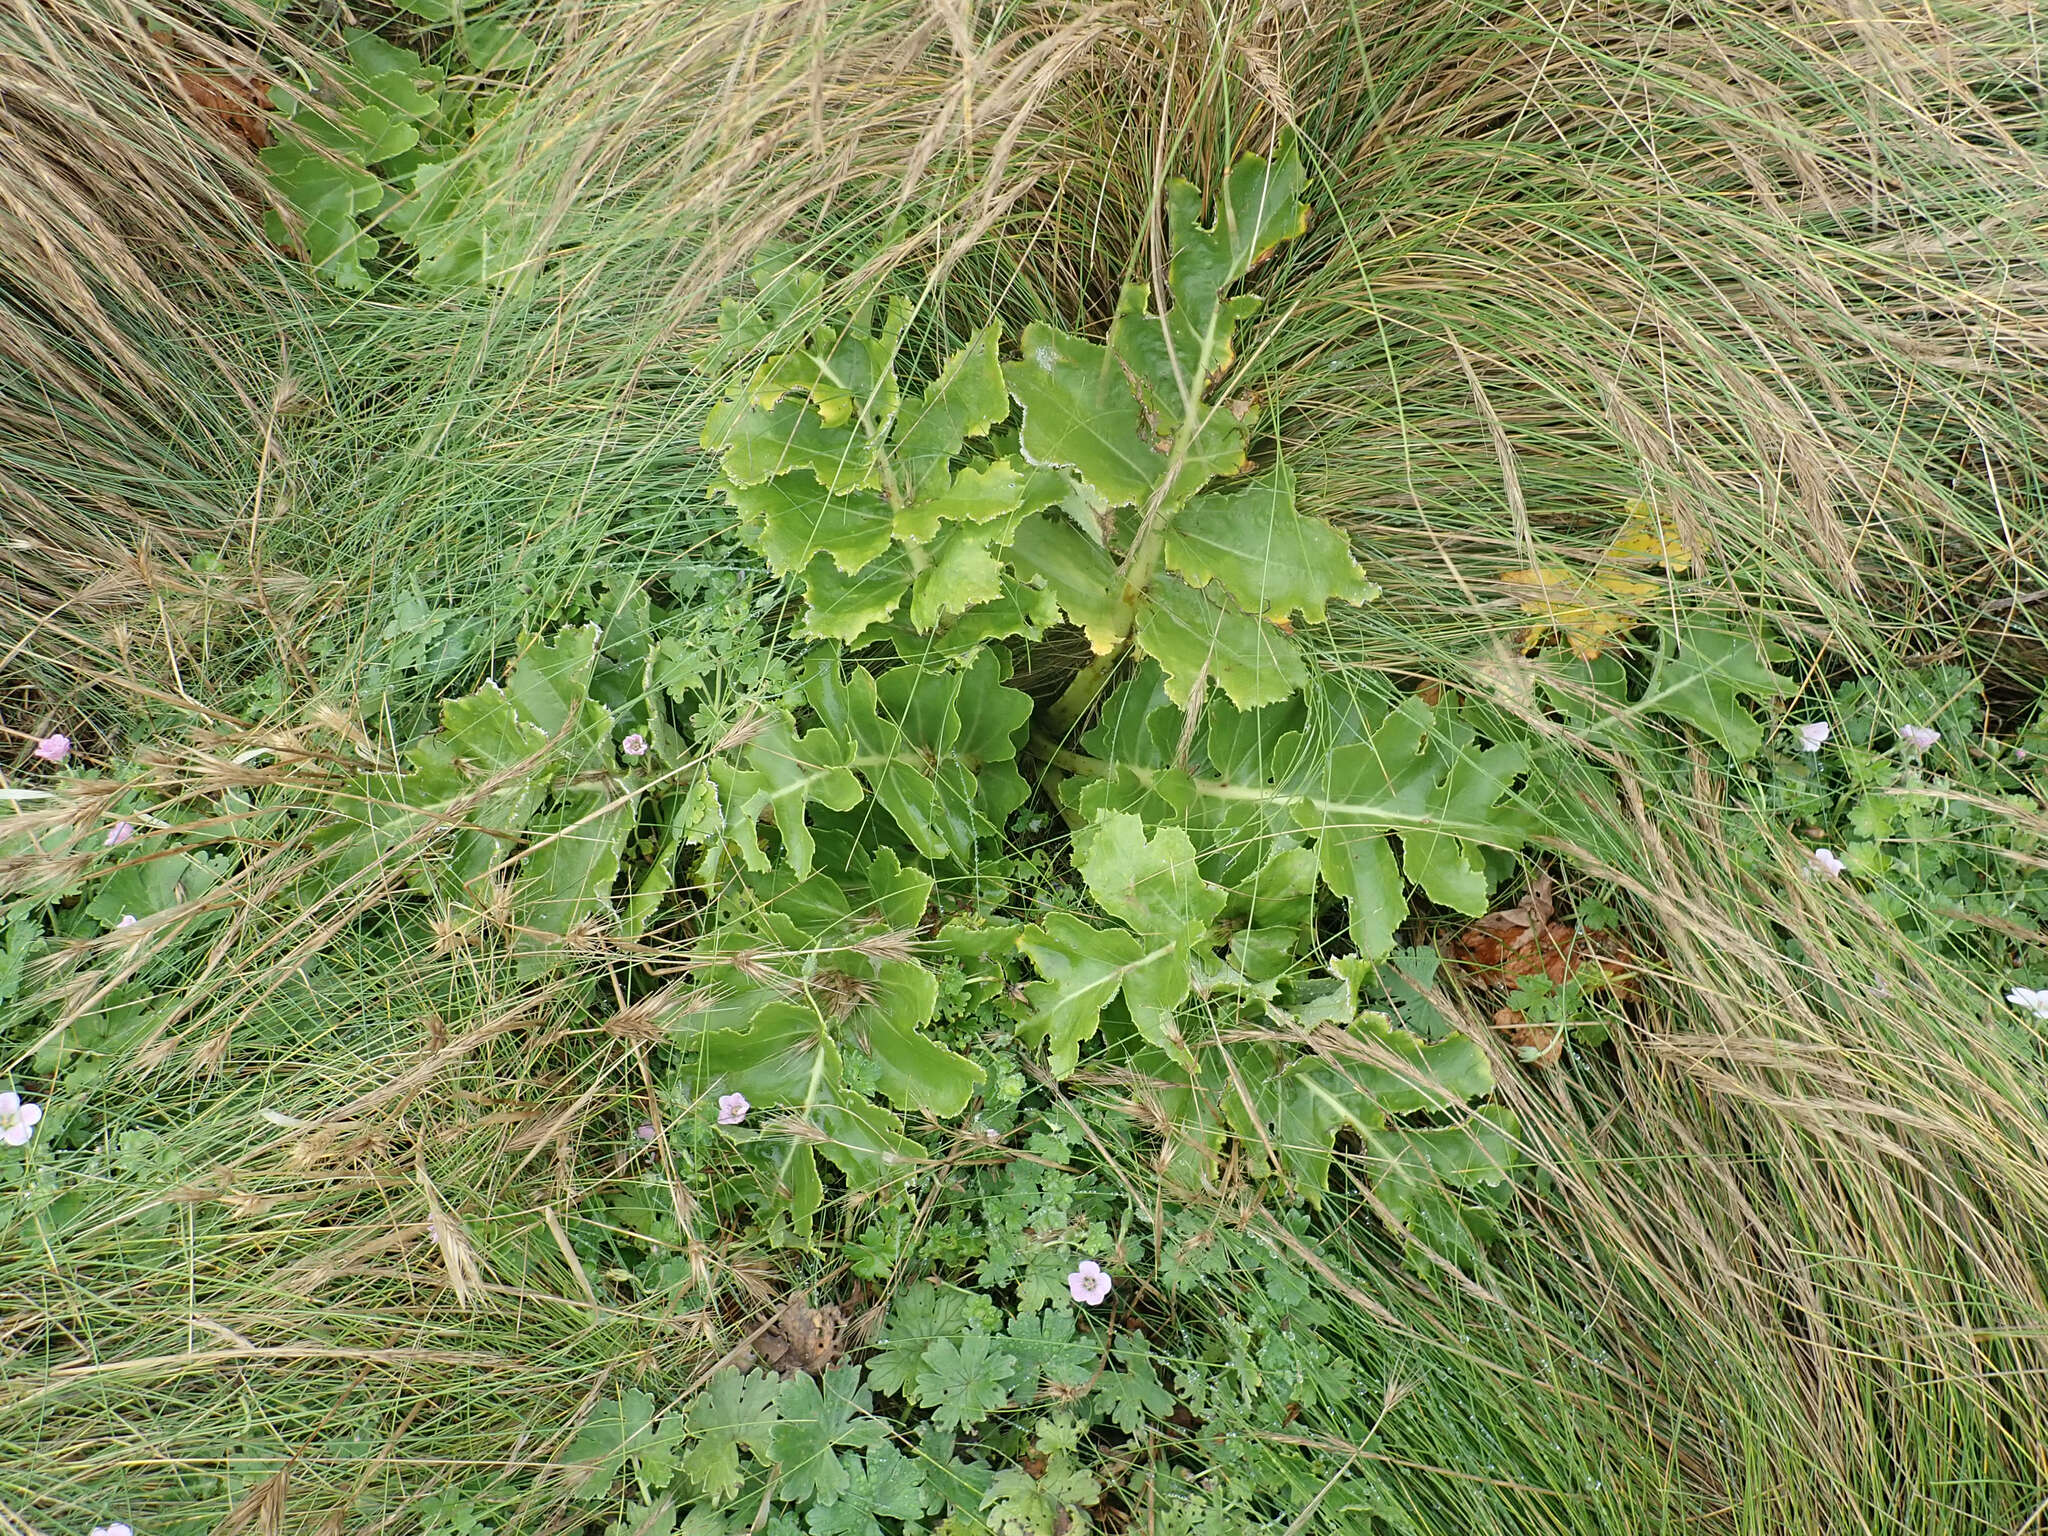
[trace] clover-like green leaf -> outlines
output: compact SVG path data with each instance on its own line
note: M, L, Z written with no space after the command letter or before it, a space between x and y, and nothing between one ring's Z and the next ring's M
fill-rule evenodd
M1058 1394L1072 1393L1089 1385L1100 1365L1100 1348L1090 1339L1078 1337L1075 1315L1071 1308L1055 1306L1036 1312L1022 1311L1010 1320L1003 1347L1017 1362L1010 1395L1014 1404L1025 1407L1038 1398L1042 1387Z
M560 1453L560 1464L567 1469L572 1492L579 1498L601 1497L635 1448L646 1443L653 1431L654 1401L645 1391L627 1387L618 1397L600 1401L577 1435Z
M1160 1382L1149 1345L1142 1332L1127 1330L1120 1334L1114 1352L1120 1369L1104 1371L1097 1379L1094 1395L1103 1413L1127 1435L1137 1435L1147 1420L1165 1420L1175 1409L1174 1395Z
M886 1442L858 1457L847 1457L848 1485L835 1503L814 1505L805 1517L812 1536L885 1536L880 1519L914 1521L925 1512L926 1496L924 1468Z
M869 1380L876 1389L891 1393L904 1393L918 1378L926 1352L937 1340L961 1336L980 1329L991 1309L987 1301L973 1292L927 1280L916 1283L899 1292L875 1341L876 1353L869 1363Z
M846 1492L852 1480L841 1450L871 1448L887 1442L888 1427L871 1413L872 1399L856 1365L829 1369L818 1379L800 1372L782 1385L777 1398L777 1416L771 1432L774 1458L779 1472L778 1492L791 1502L830 1505Z
M1008 1403L1010 1381L1018 1363L1015 1356L997 1349L1001 1340L987 1334L976 1333L936 1340L925 1351L914 1388L916 1402L932 1411L932 1420L941 1430L974 1426Z
M735 1368L719 1372L689 1404L685 1420L692 1443L681 1459L681 1470L698 1492L719 1503L735 1495L741 1483L740 1449L744 1448L765 1463L773 1459L773 1432L778 1419L778 1381L767 1371L742 1373Z

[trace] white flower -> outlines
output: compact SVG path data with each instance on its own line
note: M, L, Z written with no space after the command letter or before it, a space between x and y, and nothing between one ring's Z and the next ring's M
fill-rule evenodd
M43 1107L32 1103L23 1103L17 1093L11 1090L0 1093L0 1142L17 1147L27 1144L31 1137L35 1126L43 1117Z
M626 736L621 745L626 756L634 758L644 756L648 750L648 743L644 735L636 732Z
M1831 725L1825 720L1805 723L1797 728L1798 749L1806 753L1817 753L1831 736Z
M1828 878L1840 877L1846 867L1844 861L1827 848L1815 848L1810 855L1810 869L1814 874Z
M718 1102L717 1123L721 1125L737 1125L743 1123L751 1107L750 1102L741 1094L736 1092L721 1096Z
M1901 743L1906 750L1915 755L1923 754L1940 740L1941 734L1938 730L1924 726L1908 725L1899 728L1897 733Z
M131 821L119 820L107 831L103 846L113 847L124 843L134 837L136 830Z
M63 763L71 748L72 743L69 737L60 733L56 733L37 740L33 755L40 760L53 763Z
M1112 1278L1101 1270L1098 1264L1091 1260L1083 1260L1067 1278L1070 1292L1074 1300L1089 1306L1097 1305L1106 1298L1112 1287Z
M123 913L116 924L117 929L124 929L134 926L138 920L134 914Z
M2036 1019L2048 1021L2048 989L2039 989L2016 987L2007 992L2006 1000L2016 1008L2033 1015Z
M93 1528L89 1536L133 1536L132 1530L126 1523L116 1522L108 1526Z

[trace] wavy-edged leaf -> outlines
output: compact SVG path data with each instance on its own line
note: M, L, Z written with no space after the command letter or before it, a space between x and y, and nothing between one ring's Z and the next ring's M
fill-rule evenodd
M899 1109L915 1109L944 1118L961 1113L984 1071L965 1057L936 1044L920 1032L932 1020L938 992L937 975L917 962L886 962L878 967L871 996L856 1009L848 1024L870 1053L882 1094Z
M1175 517L1165 538L1165 565L1198 589L1219 580L1246 613L1278 621L1298 611L1320 623L1332 598L1361 604L1376 594L1353 559L1344 536L1326 521L1301 515L1294 507L1294 476L1282 464L1251 482L1197 494Z
M912 627L920 631L930 631L947 615L960 615L1002 595L1005 564L991 549L988 532L968 525L948 527L922 554L926 562L914 576L908 616Z
M1162 827L1148 838L1142 821L1135 815L1104 811L1076 836L1074 863L1099 907L1141 936L1189 945L1201 937L1223 906L1224 892L1200 878L1194 846L1180 827Z
M1029 1044L1045 1043L1049 1050L1051 1067L1056 1076L1070 1075L1078 1063L1079 1047L1099 1031L1101 1010L1117 998L1130 978L1152 972L1152 990L1163 994L1179 976L1183 997L1187 989L1185 952L1180 945L1162 941L1146 947L1124 929L1098 929L1069 913L1055 912L1022 934L1018 942L1042 978L1024 989L1033 1013L1018 1031Z
M1483 1052L1466 1036L1456 1034L1432 1044L1389 1024L1382 1016L1369 1014L1355 1019L1346 1032L1357 1048L1300 1057L1279 1070L1269 1112L1272 1141L1292 1186L1316 1204L1325 1188L1336 1135L1343 1128L1363 1133L1383 1130L1392 1117L1446 1112L1493 1091L1493 1076Z
M1146 499L1165 472L1168 461L1157 445L1157 435L1146 430L1138 403L1115 357L1106 348L1034 321L1022 332L1020 360L1002 365L1007 389L1023 409L1021 449L1030 464L1070 469L1102 506L1128 505Z
M920 493L933 471L959 453L968 439L982 436L1009 415L1010 403L998 355L1002 332L1000 322L990 322L947 359L933 385L906 400L895 422L892 450L904 472L905 482Z
M895 511L892 528L897 537L914 541L931 541L946 523L986 524L1017 511L1035 474L1003 457L983 465L968 465L946 476L936 471L930 473L928 491L916 501Z
M1044 588L1071 622L1083 628L1096 655L1107 654L1128 633L1132 611L1119 600L1116 565L1107 553L1061 515L1028 516L1020 525L1010 545L1010 560L1020 577L1043 582Z
M1504 1183L1518 1162L1519 1124L1511 1110L1490 1105L1454 1125L1428 1128L1396 1127L1363 1133L1363 1158L1376 1199L1418 1246L1463 1264L1477 1262L1493 1225L1490 1216L1460 1196ZM1425 1268L1411 1249L1411 1267Z
M1193 430L1189 456L1213 473L1235 473L1242 463L1242 430L1230 413L1204 402L1205 394L1235 362L1234 327L1260 309L1258 297L1223 294L1279 243L1302 233L1308 209L1298 199L1304 177L1292 136L1283 140L1271 162L1259 155L1241 155L1228 172L1210 225L1201 224L1202 193L1190 183L1177 179L1168 184L1166 199L1171 253L1168 269L1169 306L1162 315L1148 314L1144 287L1127 285L1110 336L1111 347L1130 373L1143 403L1164 437Z
M812 639L861 644L870 628L885 622L895 613L912 586L913 568L905 548L896 545L852 575L844 574L828 554L817 555L804 573L806 603L803 618L803 632Z
M736 855L745 867L764 872L770 865L759 841L758 825L765 816L773 821L790 867L800 879L810 873L815 846L804 811L813 801L834 810L849 810L861 800L861 784L849 766L852 754L846 742L827 731L814 730L800 736L787 719L771 721L759 728L740 754L740 763L717 757L706 765L706 776L716 789L724 820L716 839L693 834L693 840L709 843L714 852L705 876L714 875L728 853Z
M1274 627L1248 616L1214 587L1198 592L1173 575L1155 574L1137 611L1137 637L1143 650L1162 664L1168 698L1185 707L1200 680L1215 684L1241 709L1284 701L1308 681L1309 672L1297 646Z
M1753 756L1763 742L1765 728L1744 702L1744 698L1773 699L1797 693L1797 683L1776 673L1770 664L1790 656L1782 646L1760 641L1748 633L1733 632L1690 623L1662 634L1663 646L1639 706L1685 721L1719 744L1738 762Z
M796 470L809 470L828 492L840 494L880 485L879 463L872 443L855 425L826 426L804 400L787 395L765 410L744 398L722 403L709 412L700 442L705 451L720 453L723 473L732 486L750 487Z
M729 484L722 489L741 514L743 530L778 576L805 572L819 554L829 555L839 572L852 576L891 548L894 514L878 494L861 488L837 494L829 492L811 472L798 470L749 486Z
M583 792L564 797L559 805L533 822L534 846L521 861L512 897L513 952L520 956L519 975L527 978L548 969L566 954L564 941L586 923L599 922L608 929L612 913L610 894L619 872L623 844L633 828L636 814L630 801L613 805L600 793Z

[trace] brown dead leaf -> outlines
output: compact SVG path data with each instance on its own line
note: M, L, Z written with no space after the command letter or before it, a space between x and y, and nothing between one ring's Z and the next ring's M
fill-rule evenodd
M800 1371L816 1375L831 1365L843 1351L841 1335L845 1322L844 1312L835 1302L815 1308L806 1292L792 1296L749 1347L743 1349L737 1363L745 1370L757 1363L788 1377Z
M253 82L229 77L217 77L181 70L176 75L177 88L200 113L250 150L261 150L270 144L271 136L263 117L263 102Z
M1540 877L1517 904L1482 917L1449 940L1442 948L1447 959L1466 967L1480 984L1508 991L1521 979L1542 975L1558 986L1583 967L1596 966L1604 973L1610 993L1619 998L1630 995L1636 961L1625 945L1605 933L1583 930L1555 917L1555 881L1547 874ZM1551 1025L1531 1026L1519 1010L1502 1006L1492 1019L1527 1064L1542 1066L1552 1065L1563 1053L1563 1030Z

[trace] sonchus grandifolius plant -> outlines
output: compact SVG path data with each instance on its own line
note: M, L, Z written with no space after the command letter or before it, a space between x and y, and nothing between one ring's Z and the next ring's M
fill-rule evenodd
M800 1115L803 1130L753 1141L771 1197L801 1234L822 1195L814 1152L872 1190L916 1161L904 1115L954 1116L973 1100L982 1069L932 1036L939 997L929 965L954 967L1066 1078L1090 1055L1137 1070L1168 1117L1161 1171L1189 1189L1213 1180L1228 1142L1246 1167L1317 1200L1341 1149L1386 1212L1439 1250L1469 1253L1486 1226L1467 1196L1501 1184L1513 1160L1511 1119L1473 1106L1492 1089L1485 1055L1467 1038L1425 1043L1358 1007L1359 980L1390 952L1414 882L1434 901L1478 915L1527 829L1512 792L1527 763L1521 746L1485 743L1459 707L1338 684L1312 671L1290 630L1373 593L1338 529L1298 509L1288 466L1252 469L1249 403L1229 386L1258 297L1231 290L1306 222L1300 159L1291 142L1232 166L1207 220L1193 185L1169 186L1167 294L1128 284L1102 343L1032 322L1008 361L998 325L983 328L919 391L898 380L903 302L817 325L824 279L791 264L763 264L754 301L726 306L725 342L762 353L703 431L746 541L803 590L802 633L822 643L792 709L704 768L690 825L716 953L731 957L679 1024L701 1087ZM1049 864L1021 876L1005 826L1029 795L1014 759L1026 750L1053 772L1077 884ZM1084 630L1096 660L1044 711L1012 684L1005 642L1064 620ZM933 891L979 891L975 913L940 917ZM844 653L888 642L902 664L849 664Z
M1176 180L1166 194L1171 247L1163 306L1143 283L1128 284L1102 344L1036 321L1024 327L1015 360L1001 361L1001 327L992 323L951 356L923 392L906 392L895 373L908 308L892 299L878 325L872 307L812 330L798 347L767 357L708 419L702 444L721 456L722 488L740 514L742 534L778 573L804 582L808 634L854 644L899 634L905 657L1036 632L1060 616L1081 627L1104 666L1083 676L1088 698L1112 662L1133 649L1160 662L1171 698L1182 705L1211 682L1243 709L1281 700L1301 688L1309 672L1287 629L1297 613L1320 622L1330 600L1363 601L1373 594L1339 530L1296 509L1293 476L1283 463L1253 474L1246 433L1253 402L1230 391L1240 325L1260 310L1258 296L1227 292L1305 224L1300 156L1290 140L1271 159L1249 154L1233 165L1206 225L1197 188ZM818 274L770 265L756 271L760 304L727 306L726 340L744 344L791 331L823 291Z

